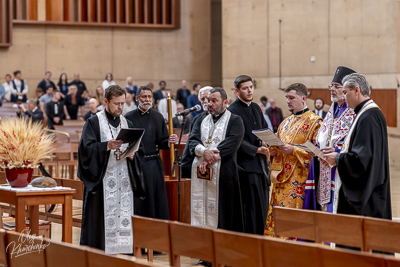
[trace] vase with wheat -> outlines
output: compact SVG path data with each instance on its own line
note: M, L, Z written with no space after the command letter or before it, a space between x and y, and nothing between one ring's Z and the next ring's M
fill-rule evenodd
M21 118L14 117L12 118L0 120L0 167L5 169L8 183L13 187L24 187L28 185L31 179L33 168L38 168L40 161L50 157L50 155L54 152L53 139L53 135L42 128L42 124Z

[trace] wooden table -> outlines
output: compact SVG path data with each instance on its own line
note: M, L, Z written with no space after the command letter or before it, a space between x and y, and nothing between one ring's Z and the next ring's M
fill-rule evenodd
M29 211L29 217L31 234L39 235L39 205L48 204L63 204L62 213L62 241L65 242L72 243L72 196L75 192L75 189L63 188L56 190L50 190L30 191L26 190L30 188L12 188L8 186L0 186L0 202L3 202L15 205L16 232L21 232L26 228L25 216L25 206L30 206Z

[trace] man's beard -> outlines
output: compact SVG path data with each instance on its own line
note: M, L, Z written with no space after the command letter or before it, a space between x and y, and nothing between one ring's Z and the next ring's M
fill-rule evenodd
M208 104L202 104L203 109L206 113L208 110Z
M333 97L331 94L331 101L333 102L337 102L341 100L345 100L344 94L342 97Z
M224 107L222 105L218 107L217 108L212 110L211 112L209 109L209 114L210 112L213 116L217 116L219 115L224 111Z
M119 114L115 113L118 111L111 112L109 108L106 108L107 112L115 118L117 117L121 117L119 116L122 114L122 110Z
M140 108L146 111L150 109L152 106L152 102L140 102L139 105Z

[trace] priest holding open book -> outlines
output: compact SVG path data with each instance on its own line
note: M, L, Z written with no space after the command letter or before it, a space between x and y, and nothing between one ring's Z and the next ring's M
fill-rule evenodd
M356 72L348 67L339 66L336 70L331 84L329 88L331 95L332 104L327 114L317 135L316 144L324 153L336 152L340 152L345 138L354 119L355 115L354 111L347 106L343 92L343 85L342 80L347 75ZM319 162L317 157L314 156L311 163L307 181L303 209L320 210L332 213L337 213L338 195L340 184L340 179L336 176L336 167L325 166Z
M119 135L124 129L133 127L132 123L121 115L125 101L126 90L117 85L112 85L105 90L104 101L106 108L87 120L84 126L79 146L78 177L84 182L84 192L81 237L80 244L101 249L110 254L127 253L133 253L133 241L131 217L133 215L134 203L133 196L143 195L141 179L141 169L144 153L141 148L134 154L135 149L124 154L124 152L128 147L128 140L135 135L130 134L123 136ZM134 142L138 148L143 131L141 131Z
M290 144L303 144L308 140L313 142L321 125L322 119L306 106L307 90L306 86L300 83L295 83L288 86L285 90L286 101L289 109L293 114L284 120L278 128L277 135L285 145L270 148L271 155L274 156L271 166L271 180L273 184L274 182L270 203L264 235L275 236L274 225L274 217L273 206L279 206L302 209L303 205L305 185L311 160L311 156L307 154L304 150Z

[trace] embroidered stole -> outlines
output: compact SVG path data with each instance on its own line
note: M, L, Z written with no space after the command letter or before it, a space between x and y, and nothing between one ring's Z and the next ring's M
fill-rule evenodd
M316 139L316 145L320 147L320 148L333 147L333 148L337 147L341 148L344 139L347 135L355 116L353 109L347 108L347 104L345 102L339 111L339 116L334 120L334 102L330 108L325 118L322 123L320 130L318 132ZM321 206L330 202L331 198L331 190L334 185L332 179L332 169L325 167L320 163L320 173L318 186L316 195L317 201Z
M210 166L213 170L212 179L211 181L197 178L197 168L203 161L203 156L199 156L197 155L194 160L192 165L191 180L191 224L198 226L205 226L217 228L218 224L219 183L221 164L221 160L218 160ZM201 124L201 137L202 145L198 145L203 150L207 149L212 150L216 150L219 144L225 139L227 126L231 115L230 111L226 110L222 117L214 124L213 119L211 114L207 115L203 120ZM209 142L209 137L211 134L211 142Z
M109 254L126 253L133 253L133 239L131 217L134 213L133 194L130 183L127 163L126 159L117 161L114 154L115 150L111 150L107 166L106 173L103 179L104 207L104 214L105 252ZM101 138L101 142L111 141L112 137L108 124L104 110L96 114L99 120ZM122 128L128 128L128 123L124 117L120 116ZM120 130L119 126L116 128L110 125L113 134L116 138ZM124 151L129 144L123 144L120 149Z

